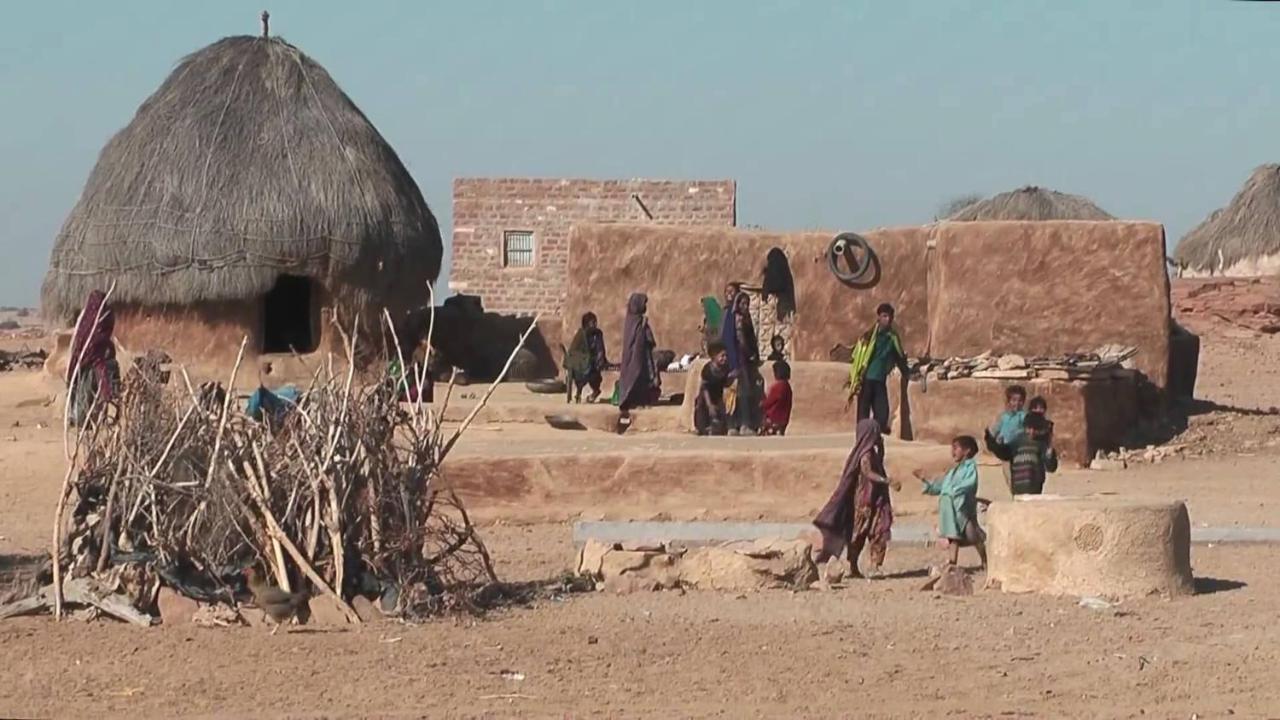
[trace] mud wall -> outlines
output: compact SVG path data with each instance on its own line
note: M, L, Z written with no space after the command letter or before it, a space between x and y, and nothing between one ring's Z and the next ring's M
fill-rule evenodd
M143 353L152 348L165 350L176 362L195 365L224 365L229 368L234 363L243 339L248 336L247 354L255 355L261 344L261 325L260 308L257 303L234 303L228 302L190 306L143 307L128 305L113 305L116 318L115 337L124 348L134 353Z
M795 283L797 312L792 356L800 360L826 360L835 343L851 344L873 321L874 308L882 301L894 304L907 353L938 358L985 353L1059 354L1091 350L1109 342L1137 346L1137 365L1157 387L1164 387L1168 372L1169 336L1169 287L1164 268L1163 227L1152 222L971 222L873 230L864 233L877 254L879 270L869 287L855 290L840 283L829 273L824 256L833 232L778 233L713 227L682 228L628 225L576 225L570 234L569 285L563 316L565 328L576 328L584 310L598 313L612 359L618 357L626 299L632 291L649 295L649 316L660 347L690 353L700 348L701 297L722 295L725 283L733 279L758 284L767 250L777 246L787 254Z
M936 226L936 247L930 274L930 327L935 357L975 355L984 352L1052 355L1094 349L1109 342L1138 347L1137 366L1157 387L1164 387L1168 372L1170 317L1169 284L1165 266L1163 226L1154 223L1061 221L945 223Z
M567 338L580 324L580 315L589 310L598 314L612 360L620 357L621 330L628 295L635 290L649 295L649 317L660 347L682 353L700 350L701 297L710 295L722 299L724 284L735 280L758 285L767 251L778 246L788 257L796 290L796 327L791 352L799 360L826 360L833 344L850 343L873 322L875 305L887 301L898 307L898 323L909 353L923 353L928 338L927 248L930 230L921 226L872 231L865 234L876 250L881 270L874 291L853 290L839 283L828 270L824 254L833 234L824 232L776 233L713 227L682 228L604 224L575 226L570 234L569 286L563 315Z
M158 306L112 305L116 318L114 337L123 352L141 355L151 349L161 349L197 375L225 375L235 363L242 342L246 337L245 357L239 374L241 378L255 378L252 362L262 356L262 323L260 302L225 302L180 306ZM296 362L290 355L272 354L272 361L281 375L281 380L310 376L309 358L323 357L331 351L339 362L347 354L340 335L331 325L332 309L323 305L314 332L320 333L316 353L300 355ZM377 356L381 335L374 336L370 330L379 319L371 316L361 324L360 344L357 348L358 356Z

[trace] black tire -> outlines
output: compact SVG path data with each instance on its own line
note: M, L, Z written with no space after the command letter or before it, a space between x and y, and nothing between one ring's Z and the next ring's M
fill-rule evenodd
M530 381L525 383L526 387L530 392L538 394L560 394L566 392L566 385L564 381L557 379L544 379L542 380Z
M833 239L827 250L826 254L829 270L841 281L845 283L856 283L865 277L872 267L873 263L873 253L866 239L856 233L846 232L838 235ZM840 269L838 261L839 257L843 257L852 265L848 271ZM857 258L856 263L851 262Z

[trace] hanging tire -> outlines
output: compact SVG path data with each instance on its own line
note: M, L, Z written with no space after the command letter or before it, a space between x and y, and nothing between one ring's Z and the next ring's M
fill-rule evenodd
M831 242L826 253L829 270L842 282L847 284L860 282L868 273L873 266L873 253L866 239L855 233L848 232L837 235ZM849 269L842 269L839 264L842 257Z

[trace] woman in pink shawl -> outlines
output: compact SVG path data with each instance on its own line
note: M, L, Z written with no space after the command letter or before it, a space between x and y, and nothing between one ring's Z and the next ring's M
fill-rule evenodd
M106 305L106 296L101 290L93 290L90 295L78 319L68 358L67 381L69 388L74 384L74 396L72 400L72 419L78 427L83 423L91 406L96 403L101 408L112 400L114 386L118 372L115 359L116 352L112 337L114 329L114 314Z
M660 396L660 375L653 358L656 341L645 315L647 311L647 296L642 293L634 293L629 297L623 332L623 345L619 380L618 405L621 412L620 429L624 429L629 423L631 408L653 404Z
M857 423L855 444L845 463L839 482L830 499L815 518L813 523L822 533L822 547L818 557L819 563L842 553L846 548L853 576L862 577L857 560L865 546L870 545L871 575L879 575L891 535L893 517L889 487L898 488L898 483L889 481L884 470L884 445L879 426L874 419L868 418Z

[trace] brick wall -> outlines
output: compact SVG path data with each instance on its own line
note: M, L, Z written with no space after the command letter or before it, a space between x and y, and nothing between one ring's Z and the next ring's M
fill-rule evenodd
M534 313L559 314L564 300L567 284L570 228L576 223L651 223L668 225L733 227L736 222L736 189L734 181L703 181L457 178L453 185L453 234L450 288L455 292L481 296L487 311L528 316ZM503 267L504 232L532 231L534 246L534 267Z

